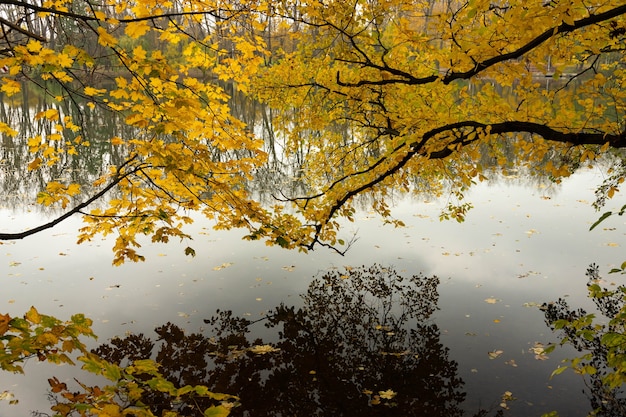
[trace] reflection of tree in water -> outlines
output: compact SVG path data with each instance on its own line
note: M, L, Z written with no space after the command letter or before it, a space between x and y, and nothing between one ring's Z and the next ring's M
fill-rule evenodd
M350 415L457 416L464 415L460 406L466 394L461 390L463 382L457 374L457 363L448 358L448 350L440 342L440 330L428 319L438 306L437 278L418 275L406 279L387 267L373 266L330 272L311 283L302 308L279 305L265 320L266 327L278 330L277 341L268 347L262 340L249 340L249 328L252 322L223 311L205 321L213 326L212 337L185 333L175 325L169 323L156 329L158 335L157 344L142 335L131 335L100 347L95 351L108 360L119 363L140 358L150 357L157 346L156 360L162 365L161 370L166 378L180 386L187 384L203 384L217 392L225 392L241 396L241 406L233 410L233 415L268 416L327 416ZM154 405L153 412L158 415L175 400L160 393L150 393L145 403ZM183 415L200 415L201 399L181 398L179 406Z
M591 407L595 410L594 415L606 417L621 417L626 415L626 392L622 386L612 387L604 379L609 375L620 371L609 364L609 357L616 352L609 352L609 343L606 337L612 334L624 335L624 317L620 317L626 302L626 287L620 286L610 291L604 288L595 296L591 298L597 310L603 317L598 321L595 317L590 315L582 308L572 309L563 298L551 303L547 303L542 306L547 324L553 331L557 330L561 333L560 337L563 342L571 345L578 351L588 355L581 360L579 366L591 366L595 369L594 373L585 375L585 382L588 388L585 393L589 399ZM588 269L586 274L589 280L588 285L596 284L601 281L598 266L593 263ZM609 322L605 324L598 324L598 322ZM617 318L616 322L610 321Z

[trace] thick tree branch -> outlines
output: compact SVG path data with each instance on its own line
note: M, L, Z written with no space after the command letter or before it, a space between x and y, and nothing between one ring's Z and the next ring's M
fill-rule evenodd
M493 124L489 124L473 121L466 121L445 125L431 130L425 133L420 140L412 143L408 152L393 165L373 179L347 192L332 205L326 217L326 221L332 219L341 208L352 198L365 191L370 189L401 170L414 156L421 155L430 159L444 159L456 151L447 146L435 152L425 153L424 149L426 144L435 137L446 132L462 129L469 129L474 132L480 130L487 132L492 135L500 135L508 133L525 133L537 135L548 141L578 145L603 145L608 142L613 148L626 148L626 131L616 134L597 132L563 132L546 125L532 122L520 121L509 121ZM480 139L478 134L471 137L467 135L463 135L447 145L459 144L465 146ZM319 242L319 235L325 222L316 225L316 232L313 240L307 247L311 250L315 244ZM365 169L360 172L369 172L374 168L390 158L384 156L369 169Z
M105 187L88 199L74 207L69 211L49 222L31 229L16 233L0 233L0 241L5 240L19 240L53 227L72 216L81 212L81 210L87 207L91 204L105 195L109 191L125 178L142 168L138 167L123 174L115 176L113 180ZM126 164L130 162L133 158L125 163Z
M353 83L343 82L340 78L340 71L336 75L336 81L338 85L346 87L360 87L366 85L381 85L396 84L419 85L428 84L440 80L445 84L449 84L456 80L469 79L477 75L483 71L499 63L517 59L536 48L554 36L575 31L585 27L612 19L626 13L626 4L598 14L592 14L587 17L575 21L572 25L564 23L546 30L516 50L478 62L470 71L451 71L442 76L438 73L425 77L416 77L404 71L384 65L375 64L369 59L358 64L392 74L402 78L393 78L377 80L362 80Z

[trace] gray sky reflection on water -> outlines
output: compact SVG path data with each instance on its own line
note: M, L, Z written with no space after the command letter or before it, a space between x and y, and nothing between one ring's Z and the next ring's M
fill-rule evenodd
M145 245L142 249L148 260L144 263L111 267L111 241L97 241L77 246L75 235L81 223L78 217L24 241L5 242L0 248L3 282L0 299L1 312L20 316L33 304L43 313L65 318L80 311L92 318L100 343L126 332L141 332L153 337L153 328L169 321L196 332L204 327L203 320L220 308L254 319L281 303L300 305L299 294L305 293L311 278L332 267L370 265L374 262L391 266L403 274L436 274L441 278L439 308L435 318L442 331L441 343L450 348L450 358L458 361L460 375L465 379L469 405L497 405L498 397L508 389L520 400L512 404L512 415L539 415L547 410L575 408L583 416L585 411L571 397L580 393L579 380L562 375L549 382L548 377L562 356L573 356L572 352L555 353L549 361L537 361L528 349L536 342L554 341L535 305L567 295L572 305L587 307L584 271L591 262L598 263L607 280L623 283L622 276L605 276L610 267L625 260L626 228L622 218L609 219L593 232L587 230L599 215L591 207L594 188L602 180L595 171L587 171L566 179L560 187L548 190L511 184L479 184L466 196L475 206L463 224L439 221L438 214L444 202L400 201L394 212L408 227L393 230L365 212L345 228L346 236L356 229L360 238L344 258L323 249L306 254L267 247L262 243L240 241L241 232L214 232L202 221L192 226L193 246L197 253L195 259L183 256L184 244ZM25 370L34 380L4 374L0 390L13 390L20 400L19 407L0 403L1 417L24 416L27 409L47 409L45 381L51 374L36 375L42 367L30 362ZM2 210L2 231L16 231L39 223L38 214L21 214ZM500 357L489 360L488 351L503 350ZM618 200L608 203L607 210L621 205Z

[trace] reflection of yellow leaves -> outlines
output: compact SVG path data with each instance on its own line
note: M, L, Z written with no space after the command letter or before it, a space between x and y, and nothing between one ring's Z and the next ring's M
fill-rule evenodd
M496 304L499 300L492 297L485 299L484 301L489 304Z
M617 243L611 242L606 244L608 245L606 246L613 247L617 247L621 246Z

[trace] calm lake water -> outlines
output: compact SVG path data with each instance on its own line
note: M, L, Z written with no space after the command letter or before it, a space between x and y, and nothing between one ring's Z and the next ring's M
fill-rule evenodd
M241 231L215 232L201 219L191 227L196 258L184 257L185 244L154 245L146 243L142 249L148 260L144 263L111 267L111 242L104 240L75 245L79 217L25 240L2 243L0 312L20 316L33 304L42 313L65 319L80 311L92 319L101 344L113 337L137 332L155 338L154 328L170 321L188 332L208 332L206 321L217 310L232 310L234 315L256 320L282 304L299 307L310 283L327 271L376 264L392 268L406 277L417 274L440 277L438 309L429 319L440 329L438 340L446 351L448 360L457 363L457 374L464 382L458 388L467 394L459 407L471 415L480 408L498 410L503 393L509 390L517 400L508 402L507 416L537 416L555 409L563 416L585 416L590 407L581 378L568 371L552 379L548 378L563 358L576 355L571 350L557 349L548 360L537 360L530 349L538 342L545 344L556 340L536 305L566 296L572 306L591 307L586 295L585 269L592 263L598 264L607 282L624 283L623 276L605 274L609 269L625 260L626 230L622 217L611 218L590 233L589 226L600 216L591 207L594 189L603 179L598 170L584 170L556 185L544 188L522 184L514 179L476 185L467 197L475 206L463 224L439 221L438 215L446 201L399 200L394 212L408 227L395 229L364 212L343 229L347 237L355 230L360 238L344 257L323 249L304 254L240 240ZM31 361L26 366L26 377L2 373L0 391L11 390L19 400L18 406L0 402L0 417L26 416L30 410L49 411L46 379L54 375L69 382L78 371L69 367L54 367ZM19 231L40 223L48 217L33 206L22 210L0 209L2 231ZM277 337L274 330L255 325L252 334L272 343ZM621 206L618 201L608 203L606 210ZM489 352L503 351L493 359ZM409 415L398 409L395 415Z

